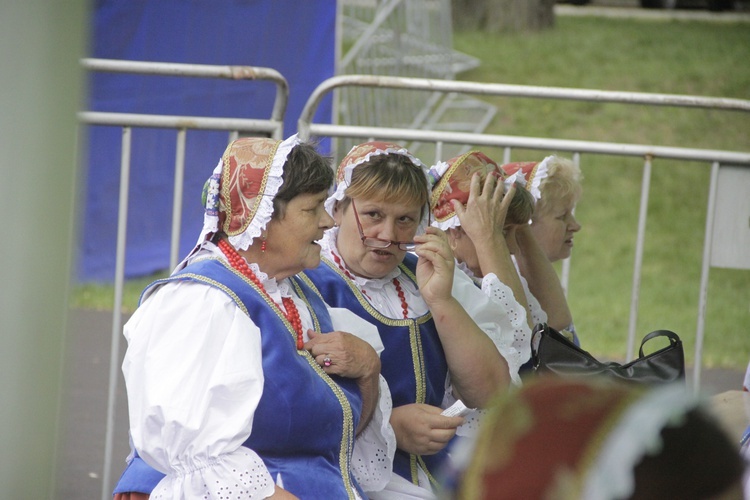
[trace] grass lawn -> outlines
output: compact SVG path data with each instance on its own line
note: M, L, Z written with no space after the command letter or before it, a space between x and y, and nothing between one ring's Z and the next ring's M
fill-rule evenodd
M612 90L683 94L750 99L750 24L558 17L555 30L537 34L491 36L483 33L455 33L454 48L479 58L483 65L460 76L461 80ZM643 161L636 159L583 154L584 196L575 213L584 227L576 239L570 279L569 300L585 348L602 356L623 358L626 350L638 212ZM637 330L637 340L650 331L663 328L674 330L684 339L687 359L692 361L696 329L710 164L656 160L653 166ZM525 99L486 98L498 107L498 114L487 133L750 151L750 117L739 113ZM750 270L711 269L710 275L703 360L705 365L745 369L750 355ZM514 151L512 160L539 159L550 152Z
M750 99L750 24L673 21L628 20L602 18L558 17L556 28L545 33L517 35L488 35L480 32L454 33L454 48L483 60L482 66L459 76L462 80L548 86L683 94ZM599 356L625 357L642 167L642 160L584 154L580 160L584 175L584 197L576 212L584 230L577 236L570 281L570 303L584 347ZM658 160L654 162L639 310L638 338L655 329L672 329L683 338L689 363L693 358L710 165ZM735 113L527 99L486 98L498 107L498 113L487 133L649 144L750 151L750 117ZM744 370L750 358L750 271L711 269L703 364ZM80 285L73 295L73 307L111 308L114 299L110 286ZM124 308L133 310L141 290L151 277L128 283L124 295ZM513 160L540 159L549 152L517 151L513 152ZM501 160L503 152L487 150L489 154Z

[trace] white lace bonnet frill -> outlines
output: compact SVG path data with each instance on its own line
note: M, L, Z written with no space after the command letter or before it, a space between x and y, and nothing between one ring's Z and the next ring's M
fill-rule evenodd
M543 160L538 162L532 161L514 162L501 165L501 169L509 176L516 175L523 178L526 184L526 188L532 195L535 201L541 198L541 182L549 176L549 165L553 160L555 156L546 156Z
M482 181L491 174L502 180L506 194L514 183L518 183L525 188L527 183L522 173L506 174L493 160L483 153L478 151L471 151L445 161L439 162L430 168L429 175L433 180L434 184L430 201L430 206L433 216L432 225L444 231L461 225L451 200L456 200L465 205L468 200L472 177L476 173L480 173Z
M432 184L432 179L428 174L428 168L417 157L413 155L404 147L393 143L378 141L371 141L354 146L343 159L339 165L336 177L335 187L332 193L325 202L325 208L332 217L335 203L344 199L346 190L351 183L352 173L355 168L366 163L376 156L391 154L398 154L406 157L424 173L428 187L428 197ZM427 220L427 210L421 223L419 231L423 230Z
M273 215L273 201L283 183L283 167L293 147L300 143L296 134L283 141L258 137L248 137L237 139L229 144L203 188L204 219L203 226L195 247L188 257L193 254L220 229L226 234L232 246L240 250L246 250L252 243L254 239L260 236ZM176 269L184 267L187 257Z

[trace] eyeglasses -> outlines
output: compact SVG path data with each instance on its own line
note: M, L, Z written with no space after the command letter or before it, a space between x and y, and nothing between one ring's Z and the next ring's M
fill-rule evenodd
M366 237L363 232L363 230L353 198L351 202L361 240L364 246L372 248L384 249L394 245L403 251L412 251L416 248L416 244L412 241L398 241L388 240L370 237Z

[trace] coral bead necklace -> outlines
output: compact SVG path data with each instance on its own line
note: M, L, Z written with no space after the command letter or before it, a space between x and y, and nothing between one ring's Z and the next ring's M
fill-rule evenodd
M398 296L400 300L403 313L403 318L408 320L408 305L401 285L395 276L392 281L395 286Z
M286 311L280 308L270 296L259 279L250 268L244 258L225 240L222 239L218 241L218 246L227 258L231 266L245 276L259 288L272 304L273 303L292 325L296 334L296 346L299 351L304 348L303 330L299 312L293 300L289 297L282 297L282 301Z

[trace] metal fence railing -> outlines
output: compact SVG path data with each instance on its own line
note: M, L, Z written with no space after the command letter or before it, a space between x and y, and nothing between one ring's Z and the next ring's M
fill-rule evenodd
M242 133L267 136L280 139L283 133L283 118L289 98L289 87L285 78L277 71L270 68L246 66L228 66L94 59L82 59L82 67L91 72L108 72L181 77L196 77L234 80L245 83L260 80L273 82L276 88L276 94L270 118L260 119L123 113L117 112L82 111L78 116L81 125L97 125L122 127L122 141L116 249L113 314L111 336L110 366L102 489L102 499L111 498L111 472L116 392L120 357L119 342L122 329L122 309L125 267L125 251L127 227L132 129L140 127L151 128L174 129L177 138L176 145L174 190L170 251L170 269L178 264L182 209L182 196L184 176L186 139L187 129L228 131L228 142L235 139Z
M367 140L376 138L400 141L415 141L434 144L434 160L443 159L444 144L470 144L476 147L487 146L504 148L504 162L509 162L513 147L571 153L578 164L582 153L636 157L644 159L628 329L627 359L633 359L648 202L653 158L711 163L712 167L702 267L693 377L694 390L698 390L700 386L706 300L714 227L713 221L716 203L717 180L721 166L732 166L750 174L750 152L742 152L635 144L556 139L436 130L324 124L312 121L316 109L324 96L336 89L347 87L370 87L476 95L580 101L707 109L750 113L750 100L647 93L609 91L486 83L369 75L341 75L329 79L319 85L311 95L301 113L298 123L298 131L301 137L341 137ZM563 263L562 272L563 285L566 290L570 265L569 258Z

